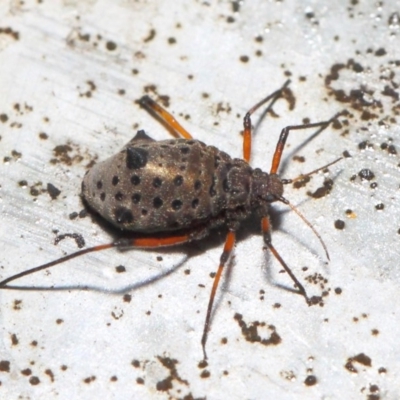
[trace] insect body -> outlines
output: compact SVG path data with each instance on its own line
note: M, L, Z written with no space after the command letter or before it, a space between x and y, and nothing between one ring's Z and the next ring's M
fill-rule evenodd
M198 239L205 236L210 229L225 224L231 229L236 229L239 222L258 209L263 215L267 210L268 202L274 199L270 193L279 196L283 194L283 186L277 175L269 175L259 169L252 169L249 164L241 159L233 159L227 154L212 146L208 146L199 141L182 139L155 141L148 137L143 131L139 131L135 137L117 154L94 166L85 176L82 186L83 196L89 205L107 220L120 229L146 233L182 230L189 230L193 238Z
M240 222L254 212L260 216L264 242L292 279L299 292L303 295L309 305L314 301L309 299L304 288L271 243L268 209L270 202L279 201L290 206L310 227L319 238L329 258L321 238L312 226L283 196L283 185L292 180L281 180L277 174L285 142L290 131L311 128L326 128L332 120L310 124L290 126L283 129L275 150L270 173L252 168L249 164L251 149L251 113L270 100L269 108L284 93L289 81L283 87L258 103L244 117L243 159L234 159L222 151L196 140L165 110L147 96L140 99L140 104L156 115L172 130L184 138L160 141L155 141L141 131L117 154L96 165L85 175L82 185L82 194L87 203L105 219L121 230L136 232L135 238L127 238L81 250L46 264L18 273L0 282L0 288L17 288L7 284L21 277L59 264L87 253L115 247L129 247L151 248L176 245L205 237L211 229L224 225L229 228L218 270L215 276L208 305L202 340L204 359L208 358L205 349L215 295L224 267L232 252Z

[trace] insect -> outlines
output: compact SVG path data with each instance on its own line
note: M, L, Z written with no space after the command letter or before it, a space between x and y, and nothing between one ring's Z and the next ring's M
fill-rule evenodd
M158 248L164 246L172 246L205 238L213 228L225 225L228 231L218 269L214 279L208 304L201 342L204 358L207 359L206 346L214 300L222 272L232 253L240 223L254 213L260 216L263 239L265 244L289 275L298 291L310 306L314 301L308 297L305 289L272 244L270 231L271 227L268 215L269 205L276 201L286 204L300 216L319 239L329 260L326 247L319 234L294 206L283 195L283 186L293 180L281 179L277 174L286 140L290 131L312 128L326 128L335 118L322 122L290 126L283 129L277 143L269 174L258 168L253 169L249 164L251 151L251 115L262 106L269 102L269 110L278 98L283 96L289 84L288 80L282 87L253 106L244 117L243 146L243 159L232 158L225 152L196 140L178 123L174 117L149 97L144 95L138 102L157 117L171 130L182 138L159 141L153 140L142 130L115 155L93 166L86 174L82 183L82 195L87 204L109 222L121 230L134 232L136 236L84 249L37 267L26 270L9 277L0 282L0 288L17 288L7 284L24 276L49 268L85 254L115 247Z

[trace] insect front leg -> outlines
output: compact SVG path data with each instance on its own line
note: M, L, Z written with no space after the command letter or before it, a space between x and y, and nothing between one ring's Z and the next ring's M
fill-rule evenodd
M270 174L276 174L278 170L280 163L283 150L288 136L291 130L300 130L312 128L320 128L319 132L327 127L337 118L339 114L338 114L329 120L315 123L299 125L290 126L286 127L282 130L275 150L271 167Z
M139 101L140 105L156 115L170 130L177 133L184 138L189 139L193 138L191 134L176 120L174 116L167 111L147 95L142 97Z
M251 150L251 143L252 139L251 135L252 131L251 122L251 116L256 110L267 102L271 100L271 102L268 107L267 111L271 109L276 100L281 96L284 90L289 84L291 80L287 80L282 87L265 98L252 107L246 114L243 120L244 129L243 136L243 158L246 162L250 162Z

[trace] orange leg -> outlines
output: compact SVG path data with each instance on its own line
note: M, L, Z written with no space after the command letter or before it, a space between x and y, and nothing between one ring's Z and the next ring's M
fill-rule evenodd
M298 280L291 270L285 262L272 244L270 232L270 222L268 217L262 217L262 230L264 242L274 256L279 262L283 267L295 284L301 295L303 295L306 300L307 304L310 304L310 301L304 288L302 284Z
M276 100L279 98L283 91L289 84L291 80L287 80L281 88L268 96L262 100L250 109L246 114L243 121L244 128L243 139L243 157L246 162L250 162L251 150L251 116L257 109L270 100L271 102L267 110L271 109Z
M291 130L299 130L313 128L318 128L325 129L331 122L337 118L337 115L330 119L331 120L315 123L305 124L301 125L289 126L284 128L281 133L275 150L271 167L270 174L276 174L278 170L280 163L282 154L288 135Z
M115 247L124 247L147 248L156 248L166 246L171 246L181 244L191 240L192 236L188 233L182 235L159 238L155 237L131 239L123 239L111 243L95 246L78 251L37 267L29 269L9 277L0 282L0 289L8 288L7 284L12 281L16 280L20 278L40 271L60 264L88 253L100 251Z
M220 264L217 272L215 276L209 300L207 311L201 343L203 350L204 360L207 360L206 348L205 350L209 330L210 328L211 315L216 292L218 287L221 276L226 263L233 250L236 238L236 235L234 231L229 231L225 243L223 252L220 259Z
M183 128L175 118L175 117L158 104L147 95L142 97L139 101L140 105L155 113L167 126L175 132L179 134L184 138L188 139L192 139L192 135Z

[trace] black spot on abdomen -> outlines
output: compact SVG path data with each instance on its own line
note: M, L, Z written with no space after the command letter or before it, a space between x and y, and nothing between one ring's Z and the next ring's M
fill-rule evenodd
M162 183L162 181L159 177L155 177L157 178L154 178L153 182L153 186L156 188L157 188L161 187Z
M135 186L140 184L141 180L139 176L137 175L132 175L130 180L133 185L135 185Z
M191 205L193 209L197 208L199 204L199 200L200 199L196 198L192 201Z
M190 152L190 148L188 147L181 147L180 150L182 154L188 154Z
M177 175L174 179L174 184L177 186L181 186L183 182L183 177L181 175Z
M138 204L140 202L141 198L141 194L139 193L134 193L131 197L131 199L134 204Z
M147 150L141 148L129 147L128 147L126 151L126 165L128 169L137 169L142 168L147 165L148 158L148 154Z
M131 211L128 209L124 207L119 207L115 209L114 216L117 223L122 224L132 223L134 219Z
M222 183L223 188L224 192L229 192L230 188L228 182L229 181L225 178Z
M173 209L173 210L177 211L178 210L182 207L182 203L183 204L181 200L176 199L172 201L171 205Z
M153 207L157 209L161 207L163 204L163 202L161 198L159 197L155 197L153 200Z
M210 187L209 192L210 197L214 197L215 196L217 192L216 191L216 183L217 179L215 175L213 175L212 179L212 183Z

